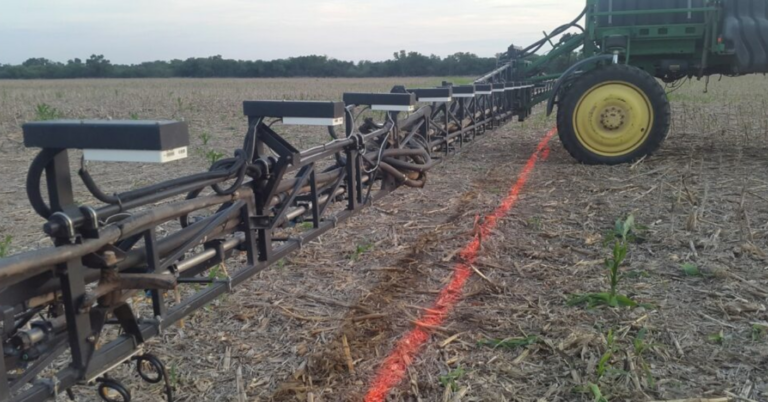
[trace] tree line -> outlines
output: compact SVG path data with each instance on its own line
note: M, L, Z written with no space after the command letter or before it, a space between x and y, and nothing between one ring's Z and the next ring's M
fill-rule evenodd
M31 58L18 65L0 64L0 79L57 79L80 78L149 78L192 77L197 78L220 77L246 78L257 77L373 77L420 76L468 76L481 75L490 71L496 67L497 58L483 58L471 53L458 53L445 57L441 57L433 55L427 56L417 52L400 51L395 53L392 59L384 61L364 61L356 62L344 61L319 55L314 55L267 61L225 59L220 55L203 58L189 58L185 60L157 61L126 65L112 63L102 55L92 55L84 61L78 58L62 63L43 58Z

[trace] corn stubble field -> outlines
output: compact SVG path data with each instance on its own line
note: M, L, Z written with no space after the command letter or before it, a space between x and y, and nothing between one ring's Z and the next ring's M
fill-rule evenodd
M656 156L630 166L592 167L576 165L553 139L549 158L537 165L516 207L483 242L474 277L470 279L464 299L411 366L406 379L391 393L392 401L635 401L701 398L705 400L768 401L768 146L768 78L760 77L713 79L706 94L703 83L693 82L670 94L675 116L669 140ZM552 122L539 111L528 122L508 124L435 169L425 190L403 189L286 259L151 342L150 349L166 362L180 401L358 401L392 345L430 305L450 275L457 251L472 238L476 217L494 210ZM147 80L0 81L0 164L3 185L0 191L0 233L10 253L49 245L22 191L25 173L35 152L22 147L21 123L41 118L171 118L189 121L194 145L190 159L161 167L97 164L90 169L109 191L124 190L208 168L209 162L239 146L246 126L240 103L246 99L337 100L344 91L388 91L392 85L431 86L442 81L434 79ZM113 375L132 387L135 401L161 400L160 389L141 383L132 368L119 368ZM302 148L326 141L323 131L291 132L287 136ZM96 400L94 389L77 388L80 400ZM93 203L79 187L78 201Z

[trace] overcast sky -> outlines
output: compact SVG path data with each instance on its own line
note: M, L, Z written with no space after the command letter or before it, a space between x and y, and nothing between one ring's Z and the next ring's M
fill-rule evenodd
M391 58L393 53L401 49L443 56L458 52L471 52L483 56L491 56L506 49L509 44L525 45L541 37L542 32L572 20L584 6L584 0L260 0L0 0L0 63L17 64L31 57L43 57L62 62L77 57L84 59L93 54L102 54L114 63L137 63L142 61L180 59L221 55L225 58L266 60L312 54L319 54L345 60L381 60Z

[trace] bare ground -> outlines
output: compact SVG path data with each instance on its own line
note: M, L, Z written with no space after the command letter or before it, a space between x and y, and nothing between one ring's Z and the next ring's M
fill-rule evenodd
M768 195L766 79L754 77L713 82L707 95L700 83L672 94L675 116L673 132L660 154L632 166L590 167L576 165L554 139L549 160L538 164L517 206L484 243L476 268L488 279L476 275L469 281L463 301L414 362L407 378L390 396L392 401L562 401L595 400L588 386L594 383L611 402L740 396L741 400L768 401L768 312ZM396 341L429 306L450 275L456 252L472 238L475 218L494 210L552 122L538 115L526 124L513 123L468 147L434 170L426 190L401 190L185 321L184 327L169 330L149 348L168 363L180 400L237 400L238 373L249 401L360 401L376 369ZM21 150L16 119L28 119L35 104L45 100L70 115L89 114L94 101L108 116L121 117L138 110L142 117L174 117L177 93L194 133L214 132L214 147L222 150L236 147L242 123L237 105L240 99L313 91L312 99L325 93L332 99L346 87L385 89L393 83L379 81L253 80L253 93L243 93L242 82L172 80L151 82L0 83L4 97L1 145L4 188L0 195L2 215L10 218L0 232L13 235L15 250L46 243L20 189L31 152ZM631 214L646 228L630 249L618 290L649 306L633 309L568 307L568 295L607 290L608 283L603 261L609 251L602 241L617 220ZM197 157L162 172L143 167L133 180L148 181L205 168L205 157ZM114 375L134 387L134 400L159 400L159 388L140 383L133 371L122 367ZM527 347L497 348L480 345L484 340L521 338L535 335L537 341ZM115 167L104 166L99 178L119 188L123 180L114 178ZM701 275L687 276L682 268L685 263L695 265ZM597 376L600 360L610 350L601 379ZM94 397L92 389L80 388L77 395Z

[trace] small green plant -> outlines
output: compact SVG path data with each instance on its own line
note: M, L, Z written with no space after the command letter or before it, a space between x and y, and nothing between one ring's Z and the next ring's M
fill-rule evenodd
M711 334L706 338L710 341L710 342L718 344L723 344L725 341L725 336L723 331L722 330L717 333Z
M212 137L209 132L203 132L199 137L202 142L203 147L207 147Z
M537 216L533 216L527 220L527 224L532 230L537 231L541 230L542 226L542 222L541 218Z
M139 114L136 112L132 112L128 114L131 120L139 120Z
M635 351L635 355L640 356L647 350L650 345L645 342L647 334L647 328L643 328L638 331L636 336L633 341L634 351Z
M642 364L642 368L649 386L652 388L656 388L656 382L650 369L650 365L643 361Z
M300 229L305 231L314 228L314 226L313 222L304 222L297 226L300 228Z
M645 360L643 356L648 349L655 346L660 346L658 345L646 343L648 332L647 328L641 328L633 340L634 353L636 357L648 383L651 387L655 387L655 380L650 369L650 365Z
M61 113L57 109L46 104L42 103L36 105L35 114L35 120L40 121L54 120L61 117Z
M602 378L610 366L610 362L613 356L617 349L615 339L615 335L612 329L608 333L606 339L607 341L606 350L599 361L597 366L596 371L598 378Z
M751 333L753 341L757 342L763 340L768 334L768 324L762 324L756 323L752 325L752 329Z
M285 267L286 263L286 259L284 257L277 262L277 267L280 271L281 270Z
M224 157L224 154L218 151L214 150L208 150L205 154L205 156L209 163L212 164L216 163L216 162Z
M637 307L639 304L627 296L618 293L618 287L621 276L620 268L628 253L629 249L629 245L634 226L634 219L633 215L629 215L625 221L616 224L611 258L606 258L605 263L608 273L610 288L608 292L582 294L578 295L572 295L567 305L574 306L587 304L589 308L593 308L599 305L604 305L610 307Z
M202 143L202 149L198 150L199 154L205 158L210 164L214 164L226 155L214 149L211 149L209 145L212 138L213 138L211 134L207 132L203 132L199 137Z
M12 243L12 236L8 235L1 241L0 242L0 258L4 258L8 256L11 243Z
M514 349L531 345L537 343L539 340L537 336L530 336L523 338L516 338L496 339L482 340L478 341L478 346L487 346L491 347L495 349L499 348L510 349Z
M364 243L362 244L358 244L354 252L350 257L351 261L356 261L365 253L373 249L374 245L375 244L369 243Z
M616 241L620 241L626 243L638 243L644 241L644 232L648 229L644 226L636 224L634 216L630 214L625 220L617 219L612 230L608 231L604 236L603 242L604 246L610 246Z
M648 278L651 276L647 271L641 270L633 270L625 273L624 276L628 278L634 279L643 278Z
M440 375L439 380L440 384L444 387L449 387L454 392L458 390L458 386L457 381L465 374L465 370L459 367L445 375Z
M170 368L168 375L169 379L169 381L172 387L175 387L178 383L177 365L173 364Z
M702 274L699 269L698 266L692 263L686 263L681 266L684 274L689 277L700 277L703 275Z
M598 385L591 382L588 386L594 398L594 402L608 402L608 401L603 395Z
M223 269L222 269L220 265L217 265L210 269L210 270L208 274L208 279L212 281L220 280L225 278L226 280L227 276Z

